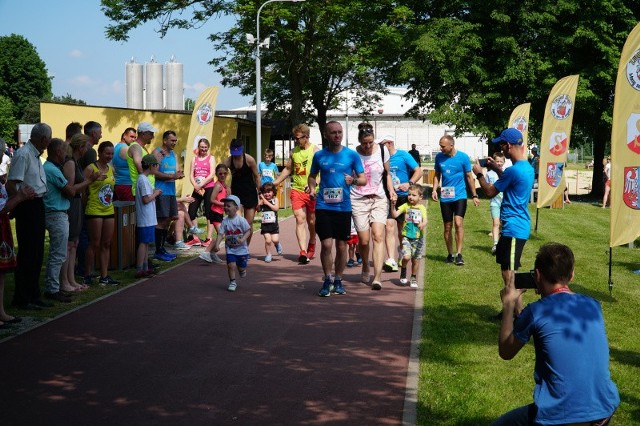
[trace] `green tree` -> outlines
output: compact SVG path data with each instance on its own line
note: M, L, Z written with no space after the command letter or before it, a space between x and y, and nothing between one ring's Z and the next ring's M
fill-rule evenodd
M414 3L415 19L407 29L403 43L397 46L398 59L390 73L390 81L408 84L410 96L418 101L412 114L424 117L428 115L433 122L455 124L458 133L469 131L489 136L494 135L505 126L512 109L520 103L532 102L531 130L533 139L539 139L544 111L549 92L555 82L566 75L579 74L580 78L573 121L574 133L584 138L573 138L572 143L594 142L595 164L601 164L606 146L610 139L612 114L612 101L621 49L628 34L640 18L640 5L635 0L564 0L556 2L486 0L482 2L432 1ZM593 192L598 195L602 190L602 169L596 166L592 184Z
M25 122L30 122L23 118L23 113L32 102L51 98L51 82L45 64L39 56L34 46L22 36L14 34L0 37L0 94L12 100L14 117Z
M19 123L16 119L13 114L13 105L10 99L4 96L0 96L0 138L4 139L7 142L13 141L14 135Z
M87 105L86 102L80 99L76 99L71 96L71 94L67 93L63 96L53 96L51 100L54 102L62 103L67 104L83 105Z
M270 36L270 48L261 48L261 86L268 117L287 117L291 124L306 121L317 121L321 130L325 128L327 111L342 104L347 90L357 91L363 116L371 116L376 98L371 92L384 92L385 87L379 59L375 45L380 42L380 24L388 21L388 16L397 13L393 2L389 0L374 2L334 0L299 3L271 3L261 11L260 19L261 41ZM222 15L231 15L237 17L237 24L227 31L210 35L217 56L210 62L222 76L224 85L238 87L243 95L255 94L255 44L247 44L246 34L255 35L257 10L265 2L256 0L171 2L150 2L143 0L102 0L103 13L115 23L107 27L107 37L117 40L126 40L131 29L146 21L155 20L160 22L159 35L164 35L170 28L190 28L202 25L210 18Z

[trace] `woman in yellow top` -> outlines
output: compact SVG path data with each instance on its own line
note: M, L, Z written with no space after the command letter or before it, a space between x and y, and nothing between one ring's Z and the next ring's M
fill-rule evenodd
M85 217L89 234L90 244L86 251L85 282L90 281L94 268L96 254L98 254L100 272L99 285L115 285L120 284L108 275L108 269L110 258L111 239L114 231L115 221L113 202L113 196L115 183L114 170L110 163L114 154L114 145L108 141L100 143L98 150L98 160L86 167L84 171L85 179L88 179L96 170L100 175L99 179L88 185L85 210Z

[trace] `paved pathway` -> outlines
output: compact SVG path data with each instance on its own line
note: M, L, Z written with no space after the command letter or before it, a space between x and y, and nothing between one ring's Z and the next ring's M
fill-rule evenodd
M318 257L308 265L298 265L293 218L281 222L285 255L268 264L263 262L263 240L259 233L254 236L247 279L239 279L236 293L227 292L226 266L206 264L197 258L0 344L0 422L3 426L32 424L65 425L205 425L394 425L415 423L416 346L419 335L422 291L398 286L397 274L385 274L384 290L377 292L358 282L359 267L345 271L347 296L317 297L322 275Z

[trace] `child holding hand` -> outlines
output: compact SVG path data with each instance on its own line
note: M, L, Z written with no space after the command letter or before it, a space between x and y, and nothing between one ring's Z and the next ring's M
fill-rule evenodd
M424 232L427 222L426 209L424 205L419 203L421 199L422 191L422 187L416 184L411 184L408 190L408 201L397 208L391 202L392 216L396 218L404 213L405 219L402 231L401 254L402 258L400 276L400 281L403 285L407 284L406 270L409 259L411 259L411 271L410 288L418 288L417 279L416 278L423 254L424 246Z

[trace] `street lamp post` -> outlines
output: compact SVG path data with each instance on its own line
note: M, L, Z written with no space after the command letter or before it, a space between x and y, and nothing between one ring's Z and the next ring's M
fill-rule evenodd
M260 36L260 14L262 10L267 4L275 2L302 2L306 0L268 0L262 4L258 10L256 20L256 39L247 35L247 39L250 43L255 42L256 46L256 127L256 140L257 156L256 160L260 162L262 148L261 147L261 75L260 52L260 48L263 44L267 49L269 45L269 38L265 39L265 41L261 41Z

